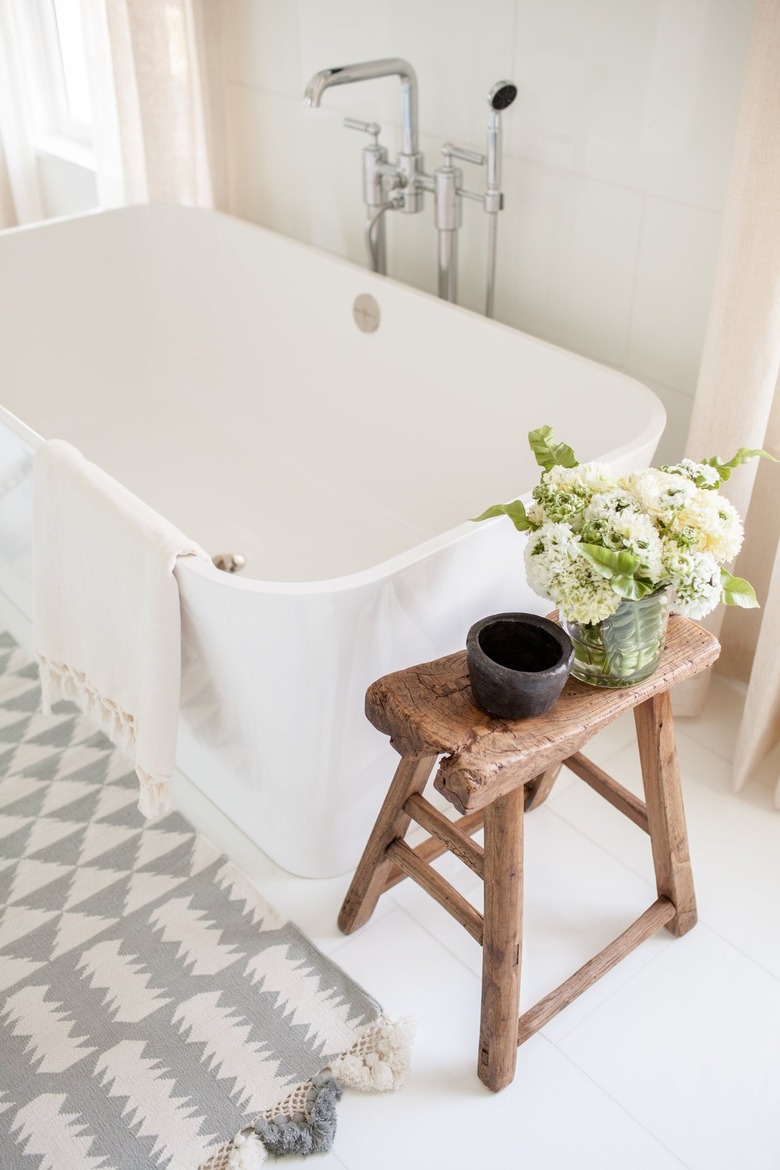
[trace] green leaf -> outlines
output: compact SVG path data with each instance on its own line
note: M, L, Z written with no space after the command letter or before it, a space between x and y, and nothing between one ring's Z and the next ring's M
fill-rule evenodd
M721 577L722 591L721 600L724 604L748 608L758 608L759 606L753 587L744 579L732 576L727 570L721 567Z
M580 554L604 577L611 580L616 576L621 577L633 577L641 562L638 558L626 551L617 551L608 549L598 545L580 543L577 547Z
M528 433L529 443L538 465L546 471L557 465L569 468L578 467L578 462L571 447L561 443L554 443L553 429L548 424Z
M627 599L638 600L650 595L657 588L654 584L642 578L619 574L612 577L610 582L612 589L622 597Z
M527 517L524 505L519 499L510 503L492 506L476 518L472 518L473 522L478 522L501 515L505 515L509 517L518 531L524 531L531 527L530 522Z
M775 462L779 461L769 453L761 449L748 449L743 447L739 449L730 461L724 461L715 456L701 460L702 464L714 467L718 472L722 483L730 478L731 471L754 458L765 458Z

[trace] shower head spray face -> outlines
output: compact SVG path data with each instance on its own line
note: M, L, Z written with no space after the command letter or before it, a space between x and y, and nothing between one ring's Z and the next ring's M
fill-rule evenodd
M488 103L491 109L496 112L500 112L508 108L514 101L517 95L517 86L508 81L500 81L495 84L488 93Z

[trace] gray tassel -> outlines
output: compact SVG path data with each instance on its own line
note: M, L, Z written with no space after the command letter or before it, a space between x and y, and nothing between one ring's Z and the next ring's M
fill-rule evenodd
M298 1113L291 1119L281 1113L269 1121L258 1119L254 1124L255 1131L268 1152L275 1156L292 1155L305 1156L313 1153L326 1152L332 1147L336 1130L336 1105L342 1094L341 1085L325 1071L314 1078L307 1102L308 1119L303 1113Z

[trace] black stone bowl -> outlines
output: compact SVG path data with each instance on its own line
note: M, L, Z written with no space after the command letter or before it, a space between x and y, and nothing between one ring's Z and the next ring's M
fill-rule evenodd
M545 713L554 706L569 675L574 658L574 648L568 635L558 624L537 615L522 613L504 613L486 617L474 624L468 632L466 646L469 675L475 703L486 713L502 718L520 719Z

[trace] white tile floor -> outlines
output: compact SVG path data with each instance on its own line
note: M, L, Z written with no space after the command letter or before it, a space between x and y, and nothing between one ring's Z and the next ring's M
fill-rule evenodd
M544 1170L777 1170L780 1165L780 818L767 783L758 778L740 795L730 789L729 758L741 704L741 691L716 679L707 713L695 720L678 720L678 743L700 917L696 930L676 941L662 930L519 1049L516 1081L497 1096L484 1089L475 1073L480 987L480 947L410 881L386 894L369 925L349 939L339 934L335 921L349 878L315 881L291 877L262 854L195 789L182 782L177 792L180 809L241 867L269 899L380 1000L389 1014L414 1016L418 1028L410 1079L402 1092L385 1097L346 1094L340 1108L340 1126L332 1153L315 1159L321 1170L458 1170L515 1165ZM528 1006L602 948L655 899L649 845L645 835L567 772L545 805L528 817L526 832L526 916L522 1006ZM631 718L617 721L588 746L590 756L635 791L640 785ZM462 891L477 901L480 883L450 856L439 863Z

